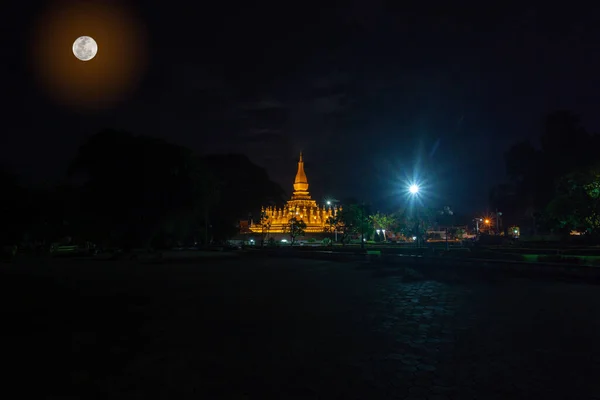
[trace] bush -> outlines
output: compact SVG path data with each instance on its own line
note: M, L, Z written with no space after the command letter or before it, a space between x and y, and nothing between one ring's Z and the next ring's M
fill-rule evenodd
M480 252L472 252L473 257L477 258L479 257L487 259L495 260L518 261L525 261L525 258L520 254L508 253L488 251L482 251Z
M539 256L538 257L538 262L560 263L575 264L581 264L583 260L579 258L575 257L568 257L557 255L541 255Z
M331 244L331 239L329 238L324 238L321 243L322 243L323 246L330 246Z
M525 258L520 254L497 252L486 250L473 250L469 251L465 250L452 250L443 253L444 257L459 258L476 258L494 260L519 261L525 261Z
M590 263L591 265L596 266L600 266L600 259L593 259Z

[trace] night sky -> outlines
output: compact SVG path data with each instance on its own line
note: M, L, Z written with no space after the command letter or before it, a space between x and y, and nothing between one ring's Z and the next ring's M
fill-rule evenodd
M299 151L303 150L313 198L357 196L389 211L399 205L405 188L404 179L416 175L427 183L428 200L471 213L486 210L489 188L504 179L503 153L514 140L539 137L543 115L557 108L569 108L580 114L587 128L595 132L600 126L598 114L600 74L598 6L573 10L568 3L546 3L543 8L495 6L487 2L445 4L421 1L407 7L406 2L350 1L338 2L194 2L160 1L99 3L71 2L36 4L24 1L12 2L4 9L0 78L5 99L0 157L31 183L55 182L63 176L67 163L85 138L105 127L162 137L200 152L244 152L290 193ZM71 42L81 35L94 36L100 46L97 58L85 64L73 58ZM79 11L66 13L74 4Z

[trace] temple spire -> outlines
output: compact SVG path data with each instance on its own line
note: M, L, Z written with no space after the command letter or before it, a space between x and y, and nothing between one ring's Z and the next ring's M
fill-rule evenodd
M303 159L302 152L300 152L300 157L298 163L298 167L297 172L294 183L294 190L297 192L307 192L309 187L306 175L304 169L304 164Z

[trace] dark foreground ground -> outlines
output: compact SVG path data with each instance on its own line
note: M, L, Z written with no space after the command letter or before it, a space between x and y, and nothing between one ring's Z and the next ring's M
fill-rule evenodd
M600 286L502 277L471 276L453 273L425 277L415 270L371 270L366 264L284 259L228 260L199 260L194 264L146 265L129 262L58 261L1 267L0 284L2 319L0 335L3 369L2 398L215 399L523 399L600 399Z

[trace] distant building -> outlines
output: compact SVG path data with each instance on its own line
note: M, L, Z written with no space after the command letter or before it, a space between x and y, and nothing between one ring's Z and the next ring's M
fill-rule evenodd
M250 221L248 220L243 220L239 222L239 232L242 233L249 233L251 232L250 225Z

